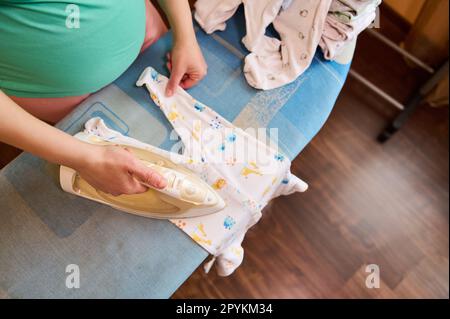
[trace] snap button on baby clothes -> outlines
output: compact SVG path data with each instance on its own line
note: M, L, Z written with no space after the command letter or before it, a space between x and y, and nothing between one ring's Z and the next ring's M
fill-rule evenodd
M306 10L301 10L300 12L300 16L305 17L307 17L308 14L308 10L304 9Z
M305 35L301 32L300 31L298 35L301 40L303 40L305 37Z

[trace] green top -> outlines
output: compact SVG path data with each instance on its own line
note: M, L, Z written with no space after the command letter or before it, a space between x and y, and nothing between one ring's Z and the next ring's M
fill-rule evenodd
M76 96L94 92L112 82L125 71L139 54L145 35L145 0L74 0L70 1L46 0L0 0L0 89L9 95L21 97L53 97Z

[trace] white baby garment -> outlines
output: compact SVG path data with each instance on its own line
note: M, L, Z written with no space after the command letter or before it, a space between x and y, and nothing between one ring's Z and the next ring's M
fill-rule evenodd
M217 260L217 271L219 275L226 276L231 274L243 261L243 251L241 244L247 230L260 219L262 210L270 200L278 196L305 191L308 185L290 173L290 161L275 150L251 135L236 127L205 105L195 99L179 87L173 97L166 97L164 93L168 79L151 68L147 68L141 76L137 85L146 85L152 99L165 114L184 144L183 153L169 152L122 135L106 127L102 120L98 118L92 119L87 123L85 133L110 142L132 146L152 151L190 169L215 189L226 203L226 207L218 213L200 217L172 220L172 222L215 257L211 261ZM205 270L209 272L212 262L205 264Z
M307 69L311 63L320 40L328 11L332 0L295 0L291 1L281 0L198 0L195 5L196 10L195 15L196 20L207 33L211 33L217 30L224 30L226 26L225 22L234 15L239 5L243 3L244 7L246 23L246 35L242 40L244 44L251 53L245 59L244 73L248 83L255 88L266 90L280 87L293 81ZM272 23L279 34L282 41L265 35L266 28Z

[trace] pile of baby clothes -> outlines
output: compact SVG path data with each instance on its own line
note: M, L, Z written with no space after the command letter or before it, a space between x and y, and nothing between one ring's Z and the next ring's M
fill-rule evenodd
M195 19L205 32L209 34L218 31L225 30L227 21L234 16L241 4L245 13L246 33L242 41L249 52L245 59L244 72L245 77L250 86L259 89L267 90L280 87L296 80L310 65L313 60L322 35L325 22L332 0L197 0L195 7ZM274 28L278 33L280 38L271 36L265 30L272 24Z
M347 45L354 42L355 37L371 24L376 19L376 9L382 0L197 0L195 7L195 19L205 32L209 34L219 30L225 30L227 21L236 13L239 7L243 5L245 14L246 34L242 41L250 53L245 57L244 74L248 83L254 88L266 90L277 88L292 82L308 69L314 58L318 45L322 48L326 59L335 60ZM271 23L278 33L280 38L269 36L265 31Z
M353 42L360 33L370 26L377 16L377 9L383 0L333 0L330 7L326 20L322 36L319 44L327 60L333 60L340 55L346 46Z

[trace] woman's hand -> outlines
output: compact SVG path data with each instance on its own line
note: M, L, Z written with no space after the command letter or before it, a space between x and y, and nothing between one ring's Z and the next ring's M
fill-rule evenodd
M131 152L124 148L117 146L101 146L87 145L90 149L88 152L88 158L78 165L74 167L87 182L96 189L112 195L117 196L124 194L136 194L145 192L148 189L142 183L148 184L160 189L166 187L167 183L163 177L158 173L142 164Z
M167 66L171 74L169 82L166 89L166 96L172 96L175 92L179 84L184 90L197 84L206 74L207 70L207 66L199 46L197 42L193 26L190 8L188 0L159 0L160 5L166 14L173 31L174 46L168 56Z
M200 80L204 78L207 72L207 66L200 48L195 38L188 41L179 41L175 43L172 52L167 54L167 67L171 73L170 79L166 89L166 95L171 96L173 95L178 85L185 89L189 88L197 84Z

